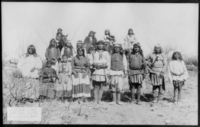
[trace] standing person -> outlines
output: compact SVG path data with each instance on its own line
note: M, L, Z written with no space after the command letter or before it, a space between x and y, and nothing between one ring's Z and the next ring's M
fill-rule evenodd
M73 47L71 43L72 42L68 40L65 44L64 47L61 52L61 58L63 55L67 56L68 63L69 62L71 62L73 56L74 57L75 56L75 52Z
M134 30L130 28L128 31L128 36L127 34L124 40L124 48L126 56L129 52L131 52L132 51L134 43L138 42L137 41L137 40L133 31Z
M78 54L77 51L77 49L82 48L84 49L85 56L87 53L86 48L84 46L83 42L80 40L78 40L76 45L76 49L75 56Z
M167 64L167 59L165 54L164 54L162 49L160 45L159 44L154 47L154 52L149 55L146 59L148 63L147 65L148 65L150 76L151 83L153 86L153 102L157 102L161 100L161 97L163 93L163 90L165 90L165 81L164 74L166 70ZM158 96L157 93L157 88L158 90Z
M60 57L60 51L57 47L57 45L55 39L51 39L50 42L49 46L46 50L45 55L47 61L50 60L52 61L52 69L53 67L56 71L58 75L58 60Z
M62 39L64 35L63 36L62 29L60 28L58 28L56 35L57 46L61 52L62 49Z
M44 100L44 98L46 98L50 100L54 99L55 95L55 85L57 77L57 75L55 69L51 68L52 66L52 62L53 61L49 60L46 62L46 66L42 71L40 78L41 82L42 82L40 86L40 95L42 100Z
M107 80L108 70L110 67L110 56L108 52L103 50L104 42L105 41L100 40L99 42L98 40L97 46L97 50L94 52L93 57L93 66L95 70L93 73L92 79L93 79L94 90L94 94L95 102L98 104L102 103L101 102L103 91L103 86L106 84Z
M112 52L112 48L115 41L115 37L110 34L110 30L106 29L108 30L105 30L104 40L105 44L104 45L104 49L110 53Z
M42 67L42 61L41 57L37 54L36 49L34 45L29 45L27 49L27 53L22 56L19 60L17 66L17 68L21 71L24 78L27 79L30 84L31 88L26 91L25 92L24 98L31 99L35 100L38 99L39 95L39 73Z
M92 44L95 48L96 46L97 40L95 36L96 32L92 31L90 31L89 34L85 39L83 43L84 47L86 50L87 53Z
M141 96L142 83L145 77L145 72L146 74L145 68L146 70L146 64L145 59L143 55L143 51L142 50L139 42L138 42L133 45L133 49L132 52L129 53L127 58L128 60L129 66L128 68L129 82L131 93L131 103L135 103L135 100L136 102L137 104L141 104L140 96ZM136 101L135 98L135 89L137 89L137 99Z
M173 81L174 89L174 96L173 98L175 103L181 102L181 96L182 88L184 85L184 84L188 77L188 72L186 68L185 64L182 58L182 56L180 52L174 52L172 56L172 60L169 63L168 70L169 74L169 78L172 83ZM178 100L177 97L177 93L178 95Z
M113 102L110 104L114 104L116 103L120 105L121 104L123 104L119 101L121 101L121 93L123 89L124 81L123 83L123 78L127 76L127 61L125 55L123 54L123 50L121 45L119 44L114 44L113 51L111 55L111 62L110 73L109 75L111 76L110 83L110 89L113 95Z
M71 75L72 71L71 64L71 60L69 63L68 58L68 56L64 54L63 56L62 54L62 59L60 63L59 64L59 84L56 85L58 85L57 88L57 97L61 98L61 100L64 104L65 100L65 97L69 97L68 98L72 96L72 86Z
M72 97L74 98L78 98L78 103L80 103L80 99L83 98L83 101L87 101L86 98L91 97L90 79L89 78L90 73L89 68L90 66L89 61L87 57L85 57L84 49L82 48L78 48L77 51L77 55L73 58L71 63L72 65L72 86L73 84L72 93Z

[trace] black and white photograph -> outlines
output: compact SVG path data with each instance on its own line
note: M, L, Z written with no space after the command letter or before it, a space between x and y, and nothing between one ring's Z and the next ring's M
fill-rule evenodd
M74 125L198 125L198 53L199 3L96 3L88 2L86 3L78 2L1 2L2 28L2 82L3 124L23 124Z

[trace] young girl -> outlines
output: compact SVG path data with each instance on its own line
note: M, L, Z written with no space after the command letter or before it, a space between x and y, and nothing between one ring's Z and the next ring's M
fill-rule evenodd
M54 99L55 95L55 85L57 77L57 75L55 69L51 68L52 64L52 61L50 60L49 59L46 63L46 67L43 69L41 74L40 79L42 83L40 86L40 96L42 96L42 101L44 98L53 99Z
M89 61L87 57L85 57L84 49L82 48L78 48L77 52L77 56L75 56L72 60L71 65L72 63L72 83L73 87L72 96L74 98L78 98L78 102L79 104L82 97L84 102L85 100L86 102L86 98L91 97L90 78L89 80L89 77L90 73L89 68L90 66Z
M169 77L169 78L172 83L173 80L174 90L174 98L173 98L175 103L177 103L181 101L181 96L182 88L184 84L188 77L188 73L186 68L185 65L184 60L183 62L182 56L180 52L174 52L172 56L172 62L171 60L168 67ZM177 97L177 93L178 95L178 100Z
M111 55L111 62L110 73L109 75L111 76L110 83L110 88L113 95L113 102L110 104L116 104L114 103L121 104L123 103L120 103L121 96L120 95L122 91L124 83L123 80L124 77L127 77L124 75L127 75L127 61L125 55L124 56L122 48L120 44L114 44L114 49L112 50L114 50Z
M142 50L139 42L138 42L133 45L133 49L131 53L129 53L127 58L128 60L129 65L128 68L129 82L131 93L132 97L131 95L132 103L134 103L136 101L137 104L142 104L139 102L141 102L140 98L141 94L142 83L145 77L146 69L146 63L143 55L143 51ZM135 99L135 89L137 89L137 102Z
M49 46L46 50L45 54L46 60L51 60L52 62L52 69L53 67L56 71L58 75L58 60L60 57L60 51L57 47L57 45L55 39L51 39L50 42Z
M71 62L68 62L67 57L68 56L64 55L62 56L62 60L59 64L59 83L57 89L57 97L61 98L61 101L64 103L65 102L64 97L71 97L72 93L72 88L71 75L72 71L71 66Z

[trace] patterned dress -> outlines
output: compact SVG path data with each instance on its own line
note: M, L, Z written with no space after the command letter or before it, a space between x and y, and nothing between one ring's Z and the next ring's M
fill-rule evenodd
M73 58L71 63L72 65L72 96L73 98L84 97L91 97L90 78L89 80L89 77L90 73L89 72L89 65L90 67L89 61L87 57L83 57L83 56L81 57L77 56ZM84 74L87 73L86 77L83 77L83 73ZM79 74L78 75L78 77L75 77L75 73Z

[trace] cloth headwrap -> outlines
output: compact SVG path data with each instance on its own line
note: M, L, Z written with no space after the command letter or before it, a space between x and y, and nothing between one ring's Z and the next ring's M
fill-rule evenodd
M97 42L97 46L99 44L104 44L104 42L105 41L101 40Z
M113 47L121 47L121 44L117 43L113 45L115 46Z
M90 30L89 34L95 34L97 32L91 31Z
M62 29L60 28L58 28L58 32L59 30L62 31Z

